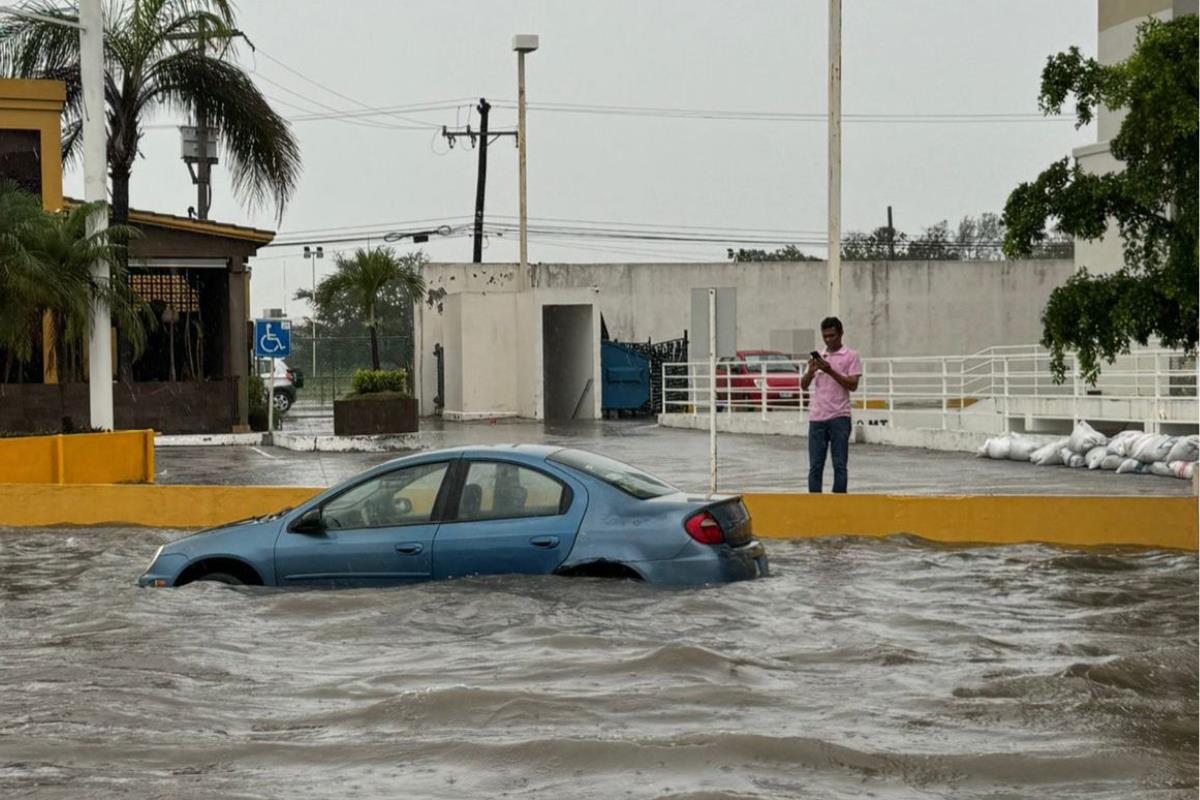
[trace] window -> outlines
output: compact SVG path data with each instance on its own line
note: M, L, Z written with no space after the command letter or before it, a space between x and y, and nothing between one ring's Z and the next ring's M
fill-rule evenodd
M606 457L580 450L564 449L549 455L548 460L565 465L611 485L620 490L639 499L647 499L677 492L677 489L650 475L621 462Z
M365 481L327 502L322 508L322 518L328 529L349 529L383 527L417 524L430 522L439 490L448 467L445 461L395 470Z
M475 461L470 463L460 498L457 519L461 521L559 515L564 512L569 498L569 490L556 480L538 471L511 463Z
M746 361L750 373L760 372L765 367L765 371L769 373L796 373L800 370L796 364L792 364L786 355L775 353L765 353L761 354L747 354Z

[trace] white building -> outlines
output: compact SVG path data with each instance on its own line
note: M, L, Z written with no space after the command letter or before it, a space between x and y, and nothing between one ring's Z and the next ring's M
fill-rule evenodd
M1097 61L1105 65L1112 65L1127 59L1135 49L1138 26L1150 16L1165 21L1187 14L1197 14L1200 0L1098 0L1098 17ZM1097 115L1097 143L1076 148L1073 155L1080 167L1090 174L1105 174L1119 170L1122 166L1110 153L1110 142L1117 134L1127 112L1123 109L1109 109L1101 106ZM1092 274L1116 272L1123 264L1121 239L1114 223L1110 222L1108 234L1102 239L1091 241L1076 240L1075 267L1087 267Z

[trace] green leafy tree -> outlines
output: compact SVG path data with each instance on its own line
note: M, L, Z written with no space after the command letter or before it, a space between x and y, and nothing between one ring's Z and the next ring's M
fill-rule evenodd
M1039 104L1045 113L1059 113L1072 96L1078 127L1090 122L1099 107L1128 110L1117 135L1109 142L1112 155L1124 164L1122 172L1090 175L1064 159L1054 163L1032 182L1021 184L1010 194L1004 212L1006 253L1011 257L1026 256L1047 236L1047 220L1056 220L1060 230L1084 240L1103 238L1110 219L1115 220L1123 241L1123 266L1112 274L1091 274L1085 267L1053 291L1043 314L1043 343L1052 353L1052 372L1059 382L1065 378L1065 351L1077 350L1079 366L1086 379L1095 381L1102 358L1110 363L1133 342L1145 345L1153 335L1166 347L1196 348L1197 339L1198 252L1197 247L1198 145L1197 16L1187 15L1165 22L1151 19L1139 26L1135 51L1126 61L1110 66L1082 57L1077 47L1050 57L1043 72Z
M246 72L229 60L234 54L235 18L230 0L127 0L108 4L104 44L109 166L112 183L112 220L119 225L128 222L130 178L146 119L157 110L169 109L202 116L218 133L232 174L234 191L253 206L272 198L279 217L296 187L300 170L299 148L287 122L273 110ZM68 160L76 154L82 127L82 92L80 82L80 44L78 30L44 21L9 17L0 26L0 70L9 77L55 79L66 83L63 149ZM24 9L50 18L78 21L75 6L40 0L23 4Z
M794 245L787 245L773 251L768 251L760 249L739 249L735 251L731 248L727 249L728 259L735 262L795 262L818 261L817 257L806 254Z
M351 257L336 256L336 271L319 281L315 292L304 288L296 293L295 299L312 302L316 309L323 335L336 335L338 331L351 330L365 324L369 331L371 363L374 371L381 368L378 338L381 321L392 315L386 311L403 306L409 309L424 296L425 285L419 269L425 260L421 253L398 257L391 247L357 249Z

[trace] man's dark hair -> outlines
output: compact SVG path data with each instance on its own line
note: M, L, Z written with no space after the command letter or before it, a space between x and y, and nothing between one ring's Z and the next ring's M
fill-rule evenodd
M841 336L844 332L843 325L839 318L835 317L827 317L822 320L820 327L822 331L829 329L834 329Z

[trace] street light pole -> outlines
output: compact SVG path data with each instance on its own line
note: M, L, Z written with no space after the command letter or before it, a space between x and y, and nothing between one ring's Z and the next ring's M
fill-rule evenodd
M513 37L512 48L518 55L518 138L519 160L519 250L520 266L519 285L521 289L526 288L527 276L527 238L526 145L525 54L534 51L539 47L538 35L529 34L518 34Z
M83 102L82 140L84 175L84 198L86 202L103 204L87 221L87 232L90 238L107 230L106 135L106 111L104 89L103 11L102 0L79 0L82 98ZM114 425L112 375L113 369L111 312L106 302L95 291L93 295L89 345L89 380L90 424L92 428L112 430ZM101 259L93 262L90 269L94 284L99 287L107 287L111 278L108 262Z
M308 246L304 246L303 255L310 260L312 285L312 314L311 318L312 332L312 368L311 377L314 382L317 378L317 317L315 261L323 258L323 246L317 246L314 251ZM323 398L323 387L322 389L322 400Z

